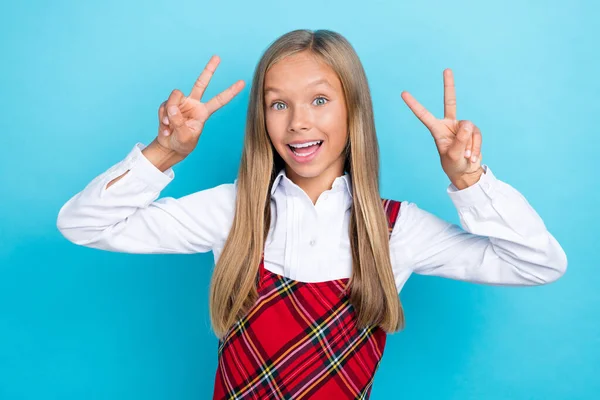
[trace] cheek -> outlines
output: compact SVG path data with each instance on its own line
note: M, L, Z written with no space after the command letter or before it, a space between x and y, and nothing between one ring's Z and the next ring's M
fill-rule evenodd
M321 131L326 133L328 138L332 145L337 147L345 145L348 133L346 118L343 112L332 112L322 116L320 120L319 126Z
M281 142L283 138L281 124L273 118L266 118L266 126L267 132L272 142L276 148L281 146Z

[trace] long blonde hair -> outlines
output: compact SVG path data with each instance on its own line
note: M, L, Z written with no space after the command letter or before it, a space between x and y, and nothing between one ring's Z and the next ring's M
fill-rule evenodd
M256 278L263 248L271 224L270 192L275 177L285 163L273 147L266 129L263 86L266 73L272 65L287 56L303 51L308 51L328 64L337 74L342 84L348 112L349 139L346 148L345 169L352 179L353 199L349 229L353 267L347 288L357 316L357 326L378 325L387 332L394 332L404 328L404 314L395 283L390 260L388 225L379 192L379 154L370 91L363 67L354 49L342 35L329 30L295 30L278 38L266 49L255 70L250 94L244 143L237 181L237 190L235 214L230 232L212 275L209 304L212 327L220 340L238 319L242 318L257 300Z

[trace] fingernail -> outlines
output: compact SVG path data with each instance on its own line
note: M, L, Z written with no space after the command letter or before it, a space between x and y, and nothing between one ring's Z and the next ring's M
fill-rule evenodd
M168 109L168 115L172 116L176 114L177 110L177 106L170 106Z
M465 126L465 130L469 132L473 131L472 130L472 124L470 123L466 123Z
M477 156L474 155L471 159L474 164L477 160Z
M169 123L169 121L167 117L165 116L162 121L163 121L163 124L168 125Z
M466 150L465 155L467 158L470 157L471 153L471 150Z
M164 136L168 136L169 134L169 130L165 129L163 132L163 134Z

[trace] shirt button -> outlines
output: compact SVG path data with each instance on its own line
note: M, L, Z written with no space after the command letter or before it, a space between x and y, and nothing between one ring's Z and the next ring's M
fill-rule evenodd
M316 242L316 241L317 240L314 239L310 240L309 244L312 246L314 246Z
M327 200L328 196L328 194L324 194L323 197L324 200Z

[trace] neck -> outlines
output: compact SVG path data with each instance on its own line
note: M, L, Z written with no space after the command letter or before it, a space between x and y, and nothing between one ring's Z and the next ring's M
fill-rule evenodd
M332 166L324 171L320 175L313 177L305 177L298 174L286 165L285 168L287 177L304 191L309 197L314 204L316 204L318 197L325 191L331 189L334 181L338 177L344 175L343 164L339 166Z

